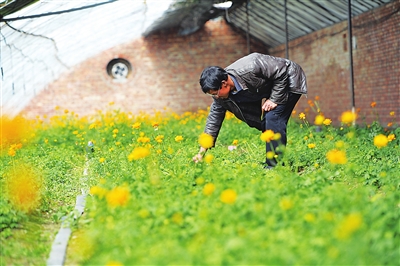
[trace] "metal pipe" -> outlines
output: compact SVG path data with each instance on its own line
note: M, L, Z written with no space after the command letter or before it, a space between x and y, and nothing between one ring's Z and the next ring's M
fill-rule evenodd
M250 1L251 0L247 0L246 5L246 16L247 30L246 34L247 44L247 51L249 55L250 53L250 34L249 17L248 9Z
M284 8L285 24L285 38L286 36L285 44L286 58L289 59L289 37L288 28L287 11L287 0L285 0L284 3Z
M348 0L348 33L349 53L350 73L350 87L351 93L352 107L352 111L354 114L355 110L355 104L354 85L354 81L353 62L353 56L352 31L352 9L351 0ZM353 125L355 122L354 120Z

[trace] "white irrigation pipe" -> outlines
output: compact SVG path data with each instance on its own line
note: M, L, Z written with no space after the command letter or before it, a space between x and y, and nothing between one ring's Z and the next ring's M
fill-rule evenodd
M60 265L60 266L64 265L66 257L66 253L69 240L72 232L68 220L66 220L66 215L62 219L61 227L55 238L53 242L52 247L47 263L48 266L56 266ZM83 188L81 194L77 196L76 200L75 209L75 214L74 218L76 219L83 214L84 211L86 194ZM83 173L83 178L80 180L86 183L88 172L88 161L87 159Z

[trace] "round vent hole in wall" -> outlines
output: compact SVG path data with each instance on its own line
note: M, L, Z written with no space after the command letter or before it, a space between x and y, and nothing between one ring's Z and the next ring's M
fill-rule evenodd
M112 78L115 80L122 81L126 79L131 73L132 71L132 67L129 61L125 59L121 58L117 58L112 60L107 64L107 74Z

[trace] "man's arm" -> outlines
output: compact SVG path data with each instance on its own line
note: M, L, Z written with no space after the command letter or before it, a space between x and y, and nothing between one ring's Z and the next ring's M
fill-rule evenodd
M219 104L215 99L214 101L210 107L210 111L208 116L207 119L205 127L204 132L212 136L214 140L214 146L223 122L226 113L226 109ZM203 157L207 150L206 148L200 147L198 154L193 157L193 161L197 162L201 161Z

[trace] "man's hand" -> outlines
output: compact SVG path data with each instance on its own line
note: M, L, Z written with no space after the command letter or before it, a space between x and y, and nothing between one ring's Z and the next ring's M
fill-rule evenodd
M204 155L207 150L208 149L206 149L202 147L200 147L200 149L197 155L194 156L193 159L194 162L197 163L201 161L202 161Z
M204 156L200 153L199 153L193 157L193 161L196 163L201 162L203 157Z
M264 102L264 103L262 107L262 110L267 111L267 112L272 110L276 108L277 106L277 104L268 99Z

